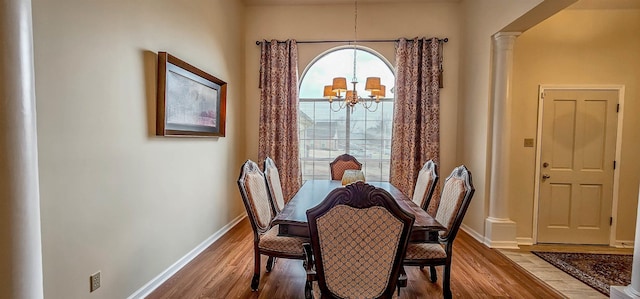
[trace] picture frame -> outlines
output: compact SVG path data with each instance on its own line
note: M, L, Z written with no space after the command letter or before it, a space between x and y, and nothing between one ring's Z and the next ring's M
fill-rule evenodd
M184 136L225 137L226 113L226 97L227 83L189 64L166 52L158 52L157 116L156 123L156 136Z

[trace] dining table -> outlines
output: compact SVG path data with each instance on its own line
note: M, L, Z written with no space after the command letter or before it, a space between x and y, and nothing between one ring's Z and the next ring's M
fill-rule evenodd
M307 210L316 206L322 202L332 190L343 186L340 180L307 180L298 191L273 220L272 225L279 225L278 234L282 236L288 236L309 237L309 231L306 212ZM447 229L435 219L389 182L366 182L366 183L385 190L390 193L402 209L414 215L415 219L410 238L410 242L426 242L434 240L438 232Z

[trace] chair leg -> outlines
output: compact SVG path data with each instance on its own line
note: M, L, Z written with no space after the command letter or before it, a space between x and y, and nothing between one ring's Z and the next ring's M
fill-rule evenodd
M251 283L251 290L253 291L257 291L258 289L260 278L260 261L261 259L257 241L254 244L254 274Z
M429 266L430 268L430 278L431 282L436 282L437 280L437 274L435 266Z
M400 295L400 293L401 287L407 287L407 276L403 265L400 269L400 272L397 284L397 291L399 297Z
M303 246L304 258L303 262L306 272L305 295L305 299L313 299L313 282L315 278L315 273L313 256L312 251L311 244L305 243L301 246Z
M269 256L267 262L266 268L266 272L271 272L275 263L275 257L271 256Z
M305 284L305 299L313 299L312 281L307 280Z
M451 265L450 261L444 266L443 283L443 292L444 298L448 299L452 298L452 293L450 287L450 283Z
M260 276L259 274L258 274L254 274L254 275L251 282L251 290L255 292L256 290L257 292L259 284Z

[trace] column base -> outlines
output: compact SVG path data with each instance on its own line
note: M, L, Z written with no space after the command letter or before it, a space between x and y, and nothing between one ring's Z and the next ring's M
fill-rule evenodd
M611 286L610 289L610 298L621 299L623 299L640 298L640 293L636 292L630 285L628 286Z
M519 249L519 247L516 238L516 223L507 218L507 219L488 217L485 222L485 231L484 244L491 248L512 249Z

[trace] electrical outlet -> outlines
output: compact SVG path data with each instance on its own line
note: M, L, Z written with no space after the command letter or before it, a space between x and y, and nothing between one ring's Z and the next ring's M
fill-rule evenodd
M101 280L100 275L101 277L101 272L99 271L94 274L90 276L90 292L92 292L99 288L101 284Z

